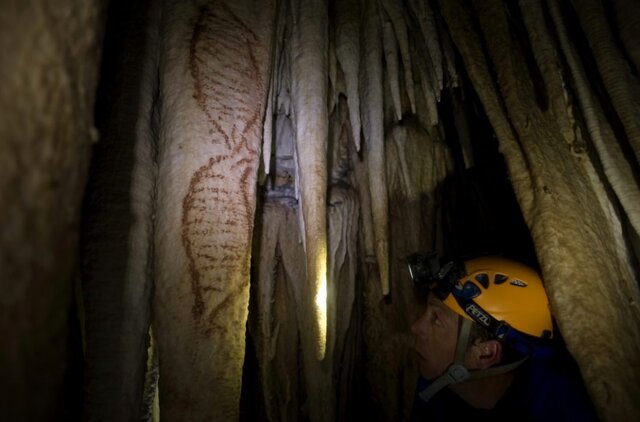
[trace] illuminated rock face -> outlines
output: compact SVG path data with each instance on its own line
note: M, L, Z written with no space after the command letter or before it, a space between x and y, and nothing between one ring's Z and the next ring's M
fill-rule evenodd
M161 414L170 419L212 420L232 420L238 417L245 343L245 327L248 313L250 257L263 120L267 95L275 8L272 2L229 2L197 7L180 1L166 6L161 28L160 81L159 88L162 98L157 164L157 193L155 231L153 325L158 344L160 385L159 394ZM261 15L246 12L259 4Z
M471 188L458 198L464 175L502 161L491 145L498 145L544 276L556 319L603 420L640 417L638 368L640 331L639 294L633 266L634 242L638 243L638 101L640 97L633 24L639 12L621 0L606 13L591 2L544 6L535 2L384 1L231 1L189 3L151 0L110 12L127 23L106 55L120 60L113 75L104 72L98 110L101 141L96 147L86 195L81 246L86 419L138 419L152 411L157 388L160 414L169 419L236 419L260 402L255 418L333 420L352 418L355 407L366 405L379 420L405 419L412 401L415 378L408 327L421 307L405 275L404 256L419 249L474 252L489 245L503 252L530 241L527 236L480 240L495 225L508 230L497 214L508 200L498 194L486 219L475 214L488 199ZM78 11L46 22L62 46L46 60L71 60L45 79L38 53L23 45L26 73L1 64L7 75L33 75L38 85L16 83L0 97L7 121L2 137L0 211L17 229L2 235L3 279L25 287L7 301L10 316L26 316L16 333L28 340L30 332L60 333L65 322L44 327L41 316L68 310L70 283L49 281L70 279L90 130L97 54L94 47L101 31L98 15L72 3L57 9ZM36 303L39 315L20 310L43 285L58 299ZM6 39L15 38L19 27L5 25ZM62 365L50 373L53 385L61 380ZM66 350L52 347L52 356L63 362ZM44 270L37 282L32 270L36 260ZM15 368L25 368L38 360L24 358ZM31 128L20 142L17 127ZM245 350L245 325L253 346ZM89 73L72 73L84 62ZM62 208L64 222L51 216ZM35 148L36 138L51 146ZM252 361L258 369L242 372ZM25 166L33 158L41 165Z

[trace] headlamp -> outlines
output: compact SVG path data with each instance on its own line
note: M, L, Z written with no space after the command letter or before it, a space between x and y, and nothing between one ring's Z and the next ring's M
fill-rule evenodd
M409 272L415 286L424 286L430 289L439 299L444 300L452 291L461 278L465 275L464 265L457 262L440 259L436 252L427 252L423 253L416 253L407 257Z

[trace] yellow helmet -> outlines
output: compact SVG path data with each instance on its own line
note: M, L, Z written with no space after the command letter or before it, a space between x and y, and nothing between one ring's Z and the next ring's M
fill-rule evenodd
M523 264L501 257L490 256L472 259L464 262L465 274L453 287L452 292L442 301L452 310L465 318L475 321L493 330L495 323L506 324L517 331L534 337L547 339L552 337L553 328L549 302L541 278L535 270Z
M445 372L420 393L420 397L427 402L439 391L448 385L511 371L520 365L528 358L545 359L553 354L553 348L549 340L553 333L552 319L547 296L540 276L532 269L520 263L504 258L491 256L472 259L465 262L440 260L435 252L413 254L408 257L410 275L416 285L425 285L452 310L463 317L459 330L454 361ZM512 349L524 357L516 361L480 370L469 370L463 362L471 334L472 321L484 327L492 335L510 345Z

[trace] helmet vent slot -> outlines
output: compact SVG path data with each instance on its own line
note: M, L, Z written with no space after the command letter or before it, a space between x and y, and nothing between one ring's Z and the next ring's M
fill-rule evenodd
M519 287L526 287L527 285L528 284L522 281L517 279L515 279L511 281L510 284Z
M475 278L486 290L489 286L489 278L487 274L485 273L480 273L475 276Z
M507 281L509 277L503 274L496 274L494 280L494 284L498 285L503 283Z

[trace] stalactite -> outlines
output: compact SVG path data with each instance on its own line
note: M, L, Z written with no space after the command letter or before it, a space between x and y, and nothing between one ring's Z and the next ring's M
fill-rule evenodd
M273 175L275 180L272 185L273 189L277 190L281 188L285 190L288 189L293 191L293 197L297 196L293 186L290 184L295 182L295 165L293 161L295 155L294 148L294 143L295 135L292 120L283 112L277 114L276 119L276 173Z
M290 46L282 41L282 50L278 57L279 58L274 65L277 75L277 87L276 106L275 108L277 112L281 112L289 116L292 114L291 94L291 74L290 55L288 50ZM283 32L283 37L290 38L290 25L286 25L286 29Z
M335 3L336 10L335 15L336 19L335 24L336 52L337 57L345 76L346 82L346 94L349 107L349 113L354 143L357 151L360 151L360 133L361 129L360 110L360 98L358 94L360 58L360 9L358 0L342 0Z
M270 172L273 134L273 117L275 113L273 109L275 100L274 86L275 72L273 72L269 86L269 90L267 96L267 100L264 125L263 126L262 146L263 168L263 174L267 176Z
M354 322L352 312L356 293L355 288L355 281L357 258L357 224L359 217L357 195L350 187L343 185L333 185L330 190L329 211L328 215L330 248L329 253L329 276L328 297L332 300L328 301L329 338L327 350L330 359L325 364L325 370L336 375L347 372L349 367L355 363L343 361L343 350L351 340L347 336L347 332Z
M330 119L330 141L329 162L330 166L329 173L330 183L341 183L348 179L348 174L351 170L352 164L349 155L349 142L353 143L351 136L352 133L349 121L349 108L345 98L341 97L339 102Z
M298 165L297 178L300 188L301 213L304 224L304 243L307 259L307 281L309 285L310 303L315 309L315 322L311 328L317 360L324 358L326 338L326 306L327 240L326 217L327 177L327 149L328 127L327 86L328 70L327 53L327 12L321 0L309 0L299 3L294 1L290 4L292 16L291 63L294 118L296 134L296 157Z
M387 172L400 172L405 187L394 192L395 196L407 201L418 201L426 195L428 199L429 217L425 217L425 221L435 221L435 201L434 196L438 188L442 184L443 180L453 172L453 164L451 155L447 146L437 133L431 134L416 121L408 121L405 125L392 128L390 136L396 148L398 159L393 166L387 166ZM429 233L430 238L436 233Z
M334 43L334 37L328 37L328 46L327 50L328 70L329 98L327 108L329 112L333 111L337 105L340 93L342 92L338 75L338 60L336 55L336 51Z
M564 139L570 144L574 144L575 138L569 113L569 107L565 100L564 91L559 59L555 47L555 43L546 26L541 0L519 0L519 6L531 41L532 51L544 80L550 107Z
M260 368L265 409L269 420L296 420L301 406L298 395L299 387L298 383L300 362L298 361L299 327L298 318L294 309L296 305L291 286L304 277L304 266L298 264L304 261L304 254L299 245L298 227L294 199L285 195L273 195L266 200L260 220L262 227L256 291L257 313L257 331L253 336L256 340L256 347Z
M464 100L451 93L451 98L453 118L454 119L458 142L462 151L462 156L466 170L474 166L474 161L472 137L469 131L469 124L467 118L467 114L463 102Z
M391 90L391 84L387 83L389 78L389 73L386 65L384 65L382 70L383 86L383 103L382 107L383 117L383 128L385 129L395 124L398 120L396 116L396 111L393 99L393 94ZM398 84L401 94L400 96L401 100L401 104L404 100L406 105L406 97L402 95L403 93L402 87Z
M422 61L429 63L424 69L429 78L429 86L441 86L442 82L442 67L435 64L437 59L441 64L442 60L438 37L433 19L433 16L428 16L425 7L425 2L414 0L410 0L407 4L414 19L409 19L407 23L409 27L410 39L409 51L411 54L411 61L416 69L416 56L420 54ZM437 52L429 51L434 45L437 46ZM429 36L435 36L435 39L428 39ZM419 112L419 108L416 103L416 111ZM433 58L437 54L440 58ZM427 34L432 31L434 32L428 36ZM420 78L422 81L422 74Z
M412 21L408 22L410 36L409 39L409 52L411 57L410 61L413 68L413 75L418 75L414 80L414 91L416 94L416 110L414 114L420 117L426 125L430 126L438 124L437 102L440 96L440 88L434 88L441 85L437 80L438 76L434 67L434 63L427 48L426 42L423 38L420 28ZM442 69L440 65L440 76L442 76Z
M391 139L387 140L387 144L394 143L397 150L397 160L394 160L393 166L397 167L401 173L403 187L402 192L402 196L410 200L415 200L418 192L418 188L414 183L409 172L408 162L406 152L405 144L408 142L407 137L407 129L405 125L395 125L389 132L389 136ZM389 164L387 167L387 175L389 172Z
M510 175L524 216L528 216L532 213L534 189L528 173L527 163L521 151L510 124L506 117L501 102L493 88L494 83L489 71L490 67L482 53L482 46L473 30L473 24L469 11L465 10L459 1L452 1L440 0L441 10L455 44L462 57L466 70L483 105L487 116L498 138L502 140L500 144L500 150L504 155L510 169Z
M363 28L365 65L363 71L364 75L360 78L363 84L360 92L363 111L363 127L367 147L365 151L369 175L376 175L377 179L369 176L369 187L371 193L375 246L382 293L384 295L389 294L388 224L388 200L384 170L384 149L382 73L379 19L379 13L376 2L367 2L364 14Z
M340 243L339 247L332 247L330 263L332 286L334 292L336 313L334 351L333 367L328 369L337 377L333 390L337 398L335 420L347 420L347 410L352 410L355 397L353 386L356 385L355 375L359 364L356 353L360 350L360 338L358 334L360 323L359 313L355 310L357 290L357 282L356 278L358 259L358 230L359 210L358 195L351 187L336 186L331 189L330 196L329 215L330 237L332 246ZM340 239L339 242L332 239Z
M441 43L440 43L444 59L444 65L447 70L447 86L452 87L458 87L458 76L456 68L456 64L454 48L449 30L443 28L443 24L439 19L436 23L440 37Z
M317 322L314 309L309 298L310 286L299 282L307 277L304 265L306 252L300 246L300 240L304 235L297 224L293 224L296 211L292 204L280 212L286 214L286 223L281 225L278 247L282 253L283 278L287 285L289 298L294 300L281 312L279 318L283 326L288 327L294 314L297 325L298 340L293 342L293 332L283 339L283 344L279 348L277 356L287 355L293 357L298 356L301 347L300 361L278 371L281 379L288 379L298 367L298 376L293 376L291 381L287 381L286 387L290 394L299 394L300 403L295 408L298 416L292 419L302 419L321 422L333 419L336 398L333 392L333 375L329 369L334 357L325 352L325 358L318 362L314 347L314 339L308 332L310 327ZM296 377L301 385L296 389Z
M351 151L351 160L353 164L353 171L356 189L358 193L360 206L361 209L360 214L362 219L361 224L361 230L363 234L363 243L365 259L369 262L376 260L376 253L375 238L373 226L372 205L369 176L368 171L368 164L366 160L367 153L365 151L367 147L363 146L361 150L362 154L365 158L361 159L357 151Z
M296 177L297 171L297 166L295 150L295 137L293 123L293 118L291 84L290 45L282 41L282 51L279 62L277 66L278 71L277 86L278 92L276 98L277 109L275 135L275 147L276 165L277 169L274 180L273 186L278 187L283 187L282 185L292 188L294 198L300 198L299 183L298 177ZM288 19L283 32L283 36L288 39L291 31L289 20ZM304 223L301 217L301 212L298 212L299 223L302 231L304 231ZM291 179L293 186L289 186L288 180L281 180L284 179ZM283 7L285 15L289 13L288 8Z
M410 103L412 113L416 113L415 101L414 86L408 39L407 28L401 3L393 0L382 0L382 4L384 9L388 15L392 24L396 39L400 48L404 73L404 79L406 92Z
M636 183L632 168L629 164L611 127L605 117L601 106L592 93L578 57L577 53L569 41L566 30L558 6L553 2L549 6L549 10L556 27L559 41L575 85L576 95L591 139L600 158L606 176L622 205L636 233L640 233L640 211L637 206L640 202L640 191Z
M430 63L426 63L424 57L418 57L419 53L412 49L412 62L416 64L420 80L420 85L424 101L423 107L421 109L419 100L417 104L418 115L421 113L422 109L426 110L426 117L425 122L429 125L433 126L438 124L437 100L440 96L439 89L435 88L431 81L427 68L430 66Z
M394 109L395 119L399 121L402 119L402 108L399 81L399 68L397 47L392 25L390 21L384 21L382 25L382 36L383 42L387 76L386 78L391 94L392 102Z
M440 92L443 88L443 72L441 48L433 12L429 3L421 0L409 0L409 5L417 20L421 31L422 36L421 43L424 43L429 57L429 63L435 76L431 82L432 89L436 92Z
M263 167L262 174L266 176L270 173L271 163L272 147L274 135L273 130L274 116L282 104L277 102L278 98L283 94L281 90L283 86L289 86L278 79L285 73L278 71L281 69L281 61L284 61L282 51L284 44L283 40L286 22L286 6L279 4L276 21L276 27L274 33L274 46L270 64L271 72L263 129L262 146Z
M388 192L390 197L399 196L404 196L406 193L406 188L403 171L401 166L397 165L399 161L400 153L398 149L398 145L394 142L394 138L390 134L385 138L386 179Z
M256 347L259 353L259 361L263 371L268 363L275 357L274 346L278 340L276 326L279 321L274 321L272 309L274 301L274 290L277 276L276 272L277 260L276 255L278 251L277 245L280 226L276 206L267 202L263 209L261 233L260 254L258 267L257 300L258 305L257 318L257 323L260 334L257 338ZM272 380L273 374L263 372L263 381L267 385ZM265 387L265 401L269 403L271 389Z
M298 357L298 349L300 341L298 313L294 311L298 303L291 286L305 279L305 261L304 252L300 246L301 239L299 231L295 184L296 173L294 145L295 135L292 121L283 106L275 117L275 136L273 170L269 182L265 185L264 202L261 214L257 220L260 245L254 264L258 269L253 298L255 309L249 328L254 339L261 376L261 386L266 415L269 420L294 420L298 417L301 404L299 394L302 382L299 369L301 363ZM289 101L288 65L279 77L280 83L279 95L285 98L284 103ZM282 55L282 62L287 62L287 55ZM292 261L298 265L292 266Z
M627 136L635 154L636 161L640 164L640 99L640 82L637 76L632 73L627 62L625 62L612 34L605 17L605 13L601 3L592 1L572 0L574 6L592 51L601 76L612 103L624 127Z
M353 349L354 338L345 336L355 323L352 311L355 298L355 268L357 261L356 245L358 240L357 231L359 216L359 205L355 191L348 185L350 166L349 150L354 149L349 121L348 105L345 98L341 97L330 118L329 169L331 184L327 219L328 225L327 322L327 340L324 360L318 363L305 360L304 369L305 373L308 416L313 420L323 421L336 419L336 415L351 399L352 392L342 397L335 394L337 388L345 389L344 383L350 381L348 374L353 372L354 362L345 361L343 353L345 348ZM299 302L298 317L301 321L299 329L302 334L308 329L310 313L304 308L304 302ZM306 291L295 283L294 288L299 291L298 298L306 295ZM291 265L300 265L299 261L291 260Z
M304 267L300 263L304 262L304 251L299 247L301 235L297 223L295 214L296 210L289 204L281 204L282 220L278 237L278 249L282 255L282 261L278 270L278 276L275 295L272 305L276 310L274 314L279 324L277 349L273 349L274 355L272 365L275 369L273 376L280 386L280 390L276 400L284 405L280 407L272 406L281 415L273 420L299 420L300 409L304 407L302 392L304 387L301 368L304 364L299 355L300 342L305 328L299 312L294 311L302 302L302 298L296 296L294 286L300 285L299 281L304 279L305 275Z

